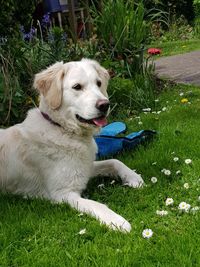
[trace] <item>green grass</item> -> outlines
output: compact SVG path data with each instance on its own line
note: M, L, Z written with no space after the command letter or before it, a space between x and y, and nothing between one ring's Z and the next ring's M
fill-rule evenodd
M168 108L159 114L140 114L142 125L138 124L139 118L127 118L128 132L144 129L156 129L158 134L154 141L149 144L134 151L128 151L118 156L119 159L142 174L147 186L141 189L133 189L121 186L119 180L112 186L109 180L99 178L91 183L86 193L90 198L107 204L111 208L126 218L132 224L132 231L128 234L111 231L94 219L85 215L79 217L79 213L65 205L54 205L46 201L26 199L14 196L0 195L0 267L32 266L36 267L79 266L110 266L122 267L127 266L133 267L160 266L164 267L175 266L200 266L200 211L195 214L189 213L180 213L177 208L180 202L185 201L190 203L192 207L199 206L198 197L200 193L200 135L199 131L200 119L200 88L188 86L179 85L162 92L156 105L156 112L164 107ZM151 228L155 234L148 240L142 237L142 231L146 228ZM156 210L166 209L170 213L164 217L156 216ZM165 206L166 197L172 197L175 204L171 207ZM166 176L160 172L164 168L171 170L172 175ZM181 104L182 97L187 97L191 104ZM152 184L150 179L153 175L159 179L156 184ZM192 164L187 166L184 162L188 158L192 159ZM105 187L101 189L96 186L100 183L105 183ZM87 229L83 236L78 234L81 229ZM189 190L183 187L185 182L189 183ZM175 156L181 159L177 162L172 161ZM175 175L176 170L181 170L181 175ZM184 92L184 96L179 96L180 92ZM156 166L151 164L157 162Z
M182 41L164 42L160 42L159 44L159 41L155 43L151 44L151 46L149 47L154 47L162 49L162 52L160 56L169 56L179 54L181 54L197 50L200 50L200 39L193 39L189 40Z

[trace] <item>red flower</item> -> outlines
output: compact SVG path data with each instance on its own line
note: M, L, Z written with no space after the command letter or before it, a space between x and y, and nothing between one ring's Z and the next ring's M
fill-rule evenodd
M161 49L155 48L149 48L148 50L148 54L153 55L161 54Z

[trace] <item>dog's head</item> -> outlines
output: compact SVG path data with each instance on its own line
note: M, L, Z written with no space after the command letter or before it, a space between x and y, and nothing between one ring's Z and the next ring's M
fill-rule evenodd
M34 82L34 87L38 89L41 95L43 106L45 105L52 114L57 114L56 117L60 116L61 120L72 121L78 125L84 127L94 127L103 126L106 124L106 120L109 110L109 102L107 92L107 86L109 78L108 72L95 61L87 59L83 59L80 61L63 64L63 62L56 63L40 73L36 74Z

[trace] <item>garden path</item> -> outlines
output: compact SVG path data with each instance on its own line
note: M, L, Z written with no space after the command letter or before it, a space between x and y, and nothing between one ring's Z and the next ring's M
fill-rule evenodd
M196 85L200 85L200 51L194 51L188 53L172 56L163 57L156 60L155 61L155 70L158 77L169 79L178 83L192 84Z

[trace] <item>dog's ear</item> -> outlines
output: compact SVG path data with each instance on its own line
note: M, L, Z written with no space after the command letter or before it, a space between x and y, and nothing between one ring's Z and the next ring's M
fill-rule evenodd
M51 66L45 70L35 75L34 83L33 85L44 97L49 106L53 109L56 109L60 107L62 100L63 90L62 85L63 87L63 78L65 73L64 69L64 65L63 62L58 62Z
M94 66L96 70L102 79L104 79L104 80L106 84L107 85L110 78L110 76L107 70L103 67L96 61L93 61Z

